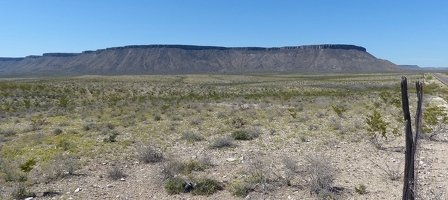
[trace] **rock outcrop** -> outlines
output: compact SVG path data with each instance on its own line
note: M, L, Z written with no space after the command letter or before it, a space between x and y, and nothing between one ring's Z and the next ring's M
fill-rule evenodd
M0 58L0 74L41 73L86 74L122 74L185 73L232 72L279 71L316 72L366 72L397 71L401 68L390 62L376 58L367 52L365 48L360 46L339 44L325 44L321 45L292 46L267 48L261 47L227 47L183 45L133 45L121 47L115 47L79 53L45 53L41 56L28 56L24 58Z

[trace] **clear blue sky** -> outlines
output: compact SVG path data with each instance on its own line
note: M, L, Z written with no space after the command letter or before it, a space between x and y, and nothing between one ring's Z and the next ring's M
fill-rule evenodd
M416 1L386 0L271 0L131 0L0 0L0 57L23 57L29 55L38 55L49 52L78 52L118 46L152 44L176 44L207 45L233 47L249 46L266 47L295 46L317 44L352 44L365 47L369 53L379 58L389 60L397 64L416 64L422 67L448 67L448 1L444 0Z

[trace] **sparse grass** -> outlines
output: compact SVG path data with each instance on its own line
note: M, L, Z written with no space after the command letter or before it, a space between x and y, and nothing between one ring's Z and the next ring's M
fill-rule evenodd
M365 184L360 184L359 186L355 186L355 192L362 195L367 193L367 186L363 185Z
M187 175L191 173L193 171L203 171L205 168L199 161L191 160L187 162L182 164L181 171L182 173Z
M255 173L251 175L250 175L243 180L241 181L236 181L230 186L229 190L233 195L241 197L246 197L250 192L254 190L255 186L262 182L265 178L263 174L261 173Z

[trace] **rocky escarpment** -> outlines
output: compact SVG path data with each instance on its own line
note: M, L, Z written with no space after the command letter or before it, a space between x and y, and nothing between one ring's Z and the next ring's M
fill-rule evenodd
M365 48L360 46L339 44L324 44L320 45L292 46L267 48L261 47L229 47L182 45L133 45L127 46L85 51L81 53L45 53L41 56L28 56L24 58L0 58L0 74L29 73L66 73L89 74L118 74L151 73L197 73L220 72L271 71L325 72L365 72L390 71L401 70L396 65L390 62L376 58L367 52Z

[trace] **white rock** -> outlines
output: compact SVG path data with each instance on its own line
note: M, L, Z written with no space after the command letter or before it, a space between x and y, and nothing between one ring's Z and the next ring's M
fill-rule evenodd
M236 158L227 158L226 161L231 162L233 162L237 160Z
M28 197L23 200L32 200L34 198L32 197Z
M114 186L112 184L108 184L107 187L108 188L110 188Z
M119 180L124 181L125 181L125 178L122 178Z
M74 191L76 192L74 193L79 192L83 190L81 188L78 188Z

